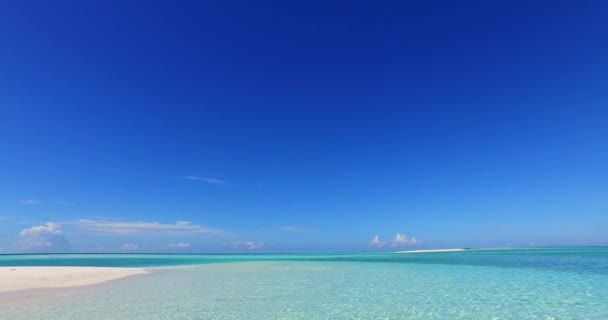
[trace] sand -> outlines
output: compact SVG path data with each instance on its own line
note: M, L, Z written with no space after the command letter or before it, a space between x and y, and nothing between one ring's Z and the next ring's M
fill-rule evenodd
M419 250L403 251L395 252L398 253L422 253L441 252L452 252L465 251L465 249L432 249L428 250Z
M44 288L64 288L82 286L96 284L125 277L147 273L146 269L132 268L116 268L94 267L0 267L0 293L12 292L20 290Z

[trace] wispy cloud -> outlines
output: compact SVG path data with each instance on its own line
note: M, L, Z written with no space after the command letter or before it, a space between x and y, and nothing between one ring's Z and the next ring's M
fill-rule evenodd
M13 218L10 216L6 216L0 215L0 221L10 220Z
M22 250L31 251L60 251L68 247L68 243L61 225L51 222L49 222L44 225L31 227L31 228L24 229L19 233L18 245Z
M222 230L214 229L187 221L178 221L173 224L168 223L150 222L134 222L106 220L95 220L81 219L75 222L68 222L74 224L80 229L89 233L115 235L127 236L134 235L216 235L225 233Z
M386 246L387 242L380 239L381 238L377 235L370 241L369 246L369 247L376 248L382 248Z
M135 251L139 249L139 245L138 244L130 243L126 243L122 245L121 248L122 251Z
M60 201L53 201L47 202L39 200L33 199L29 199L21 201L22 204L29 205L38 205L42 204L49 205L68 206L72 206L76 205L76 204L72 202Z
M283 226L278 228L278 229L286 232L295 233L300 233L305 231L305 229L301 227L291 226Z
M177 249L184 249L189 247L190 246L189 243L184 242L181 242L177 243L171 243L167 246L170 248Z
M225 184L227 183L223 180L218 179L214 178L207 177L203 177L192 175L188 176L183 176L180 178L188 180L195 181L203 182L211 184Z
M241 242L236 242L232 243L232 247L235 248L240 249L255 250L263 248L264 245L263 242L245 241Z

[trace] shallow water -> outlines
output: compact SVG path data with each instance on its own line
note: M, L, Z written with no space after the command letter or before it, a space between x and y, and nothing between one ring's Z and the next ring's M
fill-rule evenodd
M406 254L273 255L102 255L20 256L0 256L0 265L19 262L23 265L49 265L92 265L139 266L196 265L191 267L154 269L153 273L85 288L57 291L54 295L4 303L0 309L0 319L288 319L608 319L608 248L570 248L564 249L478 251L442 253Z

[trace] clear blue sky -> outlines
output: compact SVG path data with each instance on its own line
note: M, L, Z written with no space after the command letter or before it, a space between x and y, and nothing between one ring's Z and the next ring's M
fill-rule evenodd
M394 1L372 2L284 1L247 3L238 1L103 1L2 1L0 9L0 252L63 251L181 251L189 252L276 251L353 251L419 248L568 245L607 245L608 237L608 5L602 1Z

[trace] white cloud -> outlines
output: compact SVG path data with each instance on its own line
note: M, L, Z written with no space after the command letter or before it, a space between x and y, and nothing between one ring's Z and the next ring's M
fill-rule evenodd
M132 222L108 220L93 220L82 219L71 223L77 225L81 230L92 233L129 236L134 235L217 235L225 232L207 227L187 221L177 221L173 224L154 222Z
M41 201L33 199L26 199L28 200L24 200L20 203L24 204L29 205L36 205L41 203Z
M23 250L34 251L60 251L68 247L68 243L61 225L51 222L50 222L45 225L32 227L21 231L19 235L19 245Z
M181 242L177 243L172 243L168 245L169 248L180 249L184 249L189 247L189 243Z
M391 241L391 245L395 247L400 247L408 245L413 245L418 243L418 240L414 237L410 238L409 240L405 234L403 234L397 233L393 239Z
M392 245L395 246L403 246L407 244L408 242L408 240L405 234L396 233L395 237L391 242Z
M13 218L10 216L0 216L0 221L5 220L9 220Z
M370 242L369 246L375 248L382 248L386 246L386 241L381 240L377 234Z
M304 232L305 230L305 229L301 227L291 226L283 226L278 228L281 230L287 232L293 233L297 233Z
M190 176L182 176L181 178L188 180L203 182L205 182L211 184L225 184L227 183L223 180L217 179L216 178L202 177L192 175Z
M232 245L232 247L240 249L256 250L261 248L265 245L261 242L245 241L243 242L234 242Z
M139 245L138 244L130 243L126 243L121 246L121 250L126 251L135 251L139 249Z

